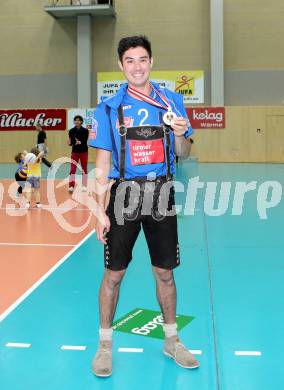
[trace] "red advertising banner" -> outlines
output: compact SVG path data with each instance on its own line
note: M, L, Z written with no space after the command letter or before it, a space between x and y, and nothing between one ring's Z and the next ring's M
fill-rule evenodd
M191 107L187 107L186 110L193 129L225 129L225 107L197 107L193 108Z
M146 140L140 141L129 141L131 161L132 165L142 165L149 164L160 163L165 161L164 156L164 146L162 140L158 139L159 140L155 140L147 141Z
M66 130L66 109L22 109L4 110L0 109L0 131L30 130L34 130L37 123L41 124L44 130Z

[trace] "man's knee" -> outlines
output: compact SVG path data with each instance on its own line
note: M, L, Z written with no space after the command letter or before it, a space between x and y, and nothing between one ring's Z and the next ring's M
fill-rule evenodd
M105 281L110 288L114 288L119 286L121 282L126 271L126 270L117 271L113 271L108 269L105 270L104 279Z
M158 283L162 283L166 285L172 285L174 284L174 280L173 271L156 267L152 267L154 268L154 272Z

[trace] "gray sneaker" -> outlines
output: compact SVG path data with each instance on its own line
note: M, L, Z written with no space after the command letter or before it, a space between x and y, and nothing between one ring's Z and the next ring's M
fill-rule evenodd
M165 338L164 350L164 354L174 359L177 364L185 368L188 368L193 369L199 367L199 362L197 361L192 353L186 349L184 345L175 337L171 337L169 338Z
M112 372L112 342L110 341L100 341L98 350L92 362L92 370L95 375L101 377L106 377L111 376Z

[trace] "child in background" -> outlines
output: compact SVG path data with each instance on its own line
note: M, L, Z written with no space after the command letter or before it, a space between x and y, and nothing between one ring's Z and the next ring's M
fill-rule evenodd
M26 208L30 208L30 204L32 196L33 195L35 199L37 208L41 208L42 206L40 202L40 189L41 167L41 160L44 155L44 152L39 152L38 148L32 148L31 153L35 154L36 158L35 162L33 163L28 163L27 165L28 169L27 176L27 183L29 183L30 187L26 193L26 200L27 198Z
M26 183L27 177L27 173L28 169L26 165L24 160L27 153L28 152L24 151L19 153L14 157L14 158L16 162L18 165L17 170L15 174L15 179L19 186L17 190L16 197L19 198L22 193Z

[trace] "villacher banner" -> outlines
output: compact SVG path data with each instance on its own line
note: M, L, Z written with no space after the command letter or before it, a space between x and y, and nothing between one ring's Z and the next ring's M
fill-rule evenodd
M194 108L190 107L187 107L186 110L191 124L194 129L225 129L225 107L198 107Z
M6 131L29 130L34 130L36 124L40 124L44 130L66 130L66 109L12 109L14 110L4 109L5 110L0 109L0 131Z

